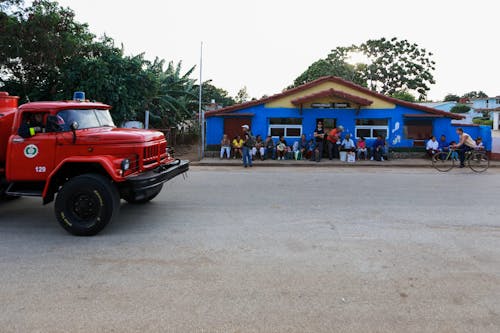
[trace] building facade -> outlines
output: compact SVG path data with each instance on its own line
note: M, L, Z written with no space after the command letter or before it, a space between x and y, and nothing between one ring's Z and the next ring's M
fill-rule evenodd
M247 124L251 127L253 134L265 137L270 134L276 141L282 134L287 141L293 143L304 133L308 139L312 138L318 120L322 120L327 129L340 125L354 138L364 137L368 144L379 135L385 137L391 147L422 147L431 135L446 135L449 140L457 140L456 128L462 124L451 124L452 119L460 120L463 116L392 98L375 92L355 84L336 77L324 77L314 81L269 97L211 111L206 112L206 142L209 149L219 144L223 134L227 134L232 138L241 133L241 126ZM488 127L467 125L465 131L474 137L482 136L487 148L491 143L491 131Z

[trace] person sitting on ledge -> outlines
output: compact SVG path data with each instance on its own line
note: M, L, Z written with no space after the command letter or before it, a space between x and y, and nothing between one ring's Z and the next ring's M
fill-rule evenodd
M238 159L239 158L242 158L243 154L242 153L242 149L244 141L243 140L240 135L239 135L235 137L232 142L233 150L233 158L237 158L237 155L239 155Z
M377 138L373 144L372 149L372 155L371 160L382 161L384 161L384 156L383 158L385 147L385 140L381 137L383 136L378 135Z
M365 137L360 137L360 138L357 143L357 159L360 160L362 155L364 156L362 157L366 160L368 159L368 155L367 151L366 142L364 138Z
M265 147L264 142L262 139L261 135L257 135L256 138L254 148L253 146L251 151L252 157L252 159L255 159L257 154L259 154L260 159L263 160L264 160L265 152Z
M276 154L274 141L273 140L270 134L266 138L264 145L265 149L265 151L264 158L266 159L270 158L274 160L276 158L275 154Z
M280 160L284 160L288 149L286 140L285 140L284 136L280 136L279 139L279 143L278 141L276 149L277 153L277 159Z
M224 154L226 154L227 159L230 159L231 142L227 134L224 134L222 139L221 142L220 159L222 159L224 158Z
M485 148L484 144L481 137L477 137L475 141L476 142L476 146L475 149L478 150L484 150Z
M353 140L352 141L351 137L349 133L347 133L341 143L341 149L342 151L353 152L356 150L356 147Z
M429 157L433 157L439 150L439 144L437 141L435 136L433 134L428 141L426 145L426 151Z

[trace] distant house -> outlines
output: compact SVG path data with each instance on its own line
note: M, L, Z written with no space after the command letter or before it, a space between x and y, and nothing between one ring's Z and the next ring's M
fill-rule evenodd
M429 102L417 103L420 105L448 112L450 112L453 107L457 105L457 102L453 101L445 101L441 102Z
M484 110L499 109L500 109L500 96L495 96L497 97L476 98L471 100L472 104L472 108L478 111Z
M207 145L209 149L219 144L224 133L232 137L241 134L241 126L245 124L250 125L254 135L271 136L276 141L282 134L290 144L299 139L302 134L311 139L318 121L322 120L326 128L330 128L341 125L345 128L345 133L350 133L354 138L365 137L369 145L379 135L384 136L392 147L406 147L423 146L430 135L439 136L444 133L450 140L458 140L455 131L459 124L452 124L451 120L462 120L463 116L434 108L404 101L380 94L363 87L337 77L328 76L265 98L206 112ZM474 137L483 136L487 148L491 141L491 131L488 127L480 126L466 125L465 131Z

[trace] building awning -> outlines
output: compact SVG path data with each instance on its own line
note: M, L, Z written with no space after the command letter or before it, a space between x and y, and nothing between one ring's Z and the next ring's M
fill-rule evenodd
M445 117L443 115L435 114L403 114L403 117L408 118L441 118Z
M373 101L357 96L346 93L332 88L308 95L301 97L295 99L291 101L294 105L301 105L305 103L314 101L319 98L330 97L336 97L356 104L360 106L367 106L372 105Z

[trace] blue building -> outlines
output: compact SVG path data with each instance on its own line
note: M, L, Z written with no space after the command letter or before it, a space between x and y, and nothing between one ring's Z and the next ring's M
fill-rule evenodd
M249 124L254 135L271 136L276 140L283 134L288 142L295 142L304 133L309 140L311 138L318 120L322 120L327 129L342 125L345 129L345 133L351 133L354 138L365 137L368 144L379 135L384 136L392 147L423 147L430 135L446 135L449 140L458 140L455 130L462 124L451 124L452 119L461 120L463 116L417 104L399 100L380 94L340 78L331 76L321 78L314 81L269 97L206 112L206 137L208 149L215 148L219 143L224 133L232 137L241 134L241 125ZM487 126L465 125L464 130L473 137L482 136L488 149L491 144L491 131Z

